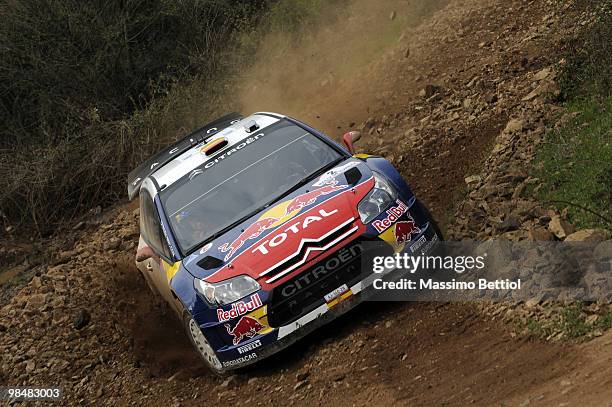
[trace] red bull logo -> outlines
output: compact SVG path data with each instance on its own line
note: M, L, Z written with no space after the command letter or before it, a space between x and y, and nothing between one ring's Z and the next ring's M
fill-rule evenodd
M273 218L265 218L257 221L249 226L230 244L226 243L219 247L220 252L228 252L225 257L225 261L228 261L236 252L239 249L244 245L246 241L257 238L265 231L273 226L279 219Z
M232 330L229 324L224 324L225 327L229 335L233 337L233 344L236 345L240 343L244 338L252 338L265 328L265 326L258 322L255 318L244 316L239 321Z
M254 310L262 306L262 301L257 293L251 296L249 302L241 301L233 304L230 310L226 311L222 309L217 309L217 314L219 322L224 322L236 318Z
M281 225L289 220L297 214L302 209L315 203L318 197L330 194L336 191L341 190L347 187L346 185L336 185L337 181L335 181L309 192L299 195L292 199L284 202L269 210L266 214L275 212L275 216L269 215L262 218L252 224L243 231L235 240L230 243L226 243L219 247L220 252L227 253L224 259L226 262L249 240L258 238L266 231ZM280 212L275 209L281 208ZM281 209L284 205L284 210Z
M387 229L397 221L402 215L408 211L408 206L399 200L396 200L397 206L389 208L386 212L387 216L385 218L373 221L372 225L380 234Z
M415 222L412 217L408 216L409 221L401 221L396 223L395 230L395 238L398 243L402 243L410 241L414 233L415 234L419 234L421 231L417 226Z
M310 192L300 195L293 199L291 203L286 207L286 213L289 214L295 211L298 211L314 203L318 197L330 194L336 191L346 188L346 185L341 185L329 184L314 190Z

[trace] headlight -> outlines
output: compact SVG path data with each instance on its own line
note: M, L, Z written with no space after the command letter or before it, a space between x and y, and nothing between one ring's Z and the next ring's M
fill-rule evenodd
M212 305L226 305L232 303L257 291L260 289L260 285L252 278L246 275L242 275L217 283L209 283L203 280L195 279L194 284L197 291Z
M376 172L373 172L375 183L374 188L359 202L358 209L361 220L365 225L370 222L381 213L390 205L396 201L397 197L397 192L382 176Z

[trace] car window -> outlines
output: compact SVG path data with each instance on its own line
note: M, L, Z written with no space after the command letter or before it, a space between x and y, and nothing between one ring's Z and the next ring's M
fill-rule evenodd
M140 228L141 234L146 243L158 254L170 258L170 252L164 237L158 214L150 193L143 188L140 193Z

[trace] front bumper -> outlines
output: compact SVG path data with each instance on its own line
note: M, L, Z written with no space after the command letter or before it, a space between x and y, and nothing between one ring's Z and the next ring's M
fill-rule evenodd
M223 370L226 371L244 367L262 360L282 350L315 330L347 312L374 294L372 283L376 279L395 270L389 269L382 274L371 274L351 286L334 300L324 303L292 322L274 329L269 332L243 341L238 345L217 350L217 354L223 366ZM413 238L410 245L406 245L403 251L408 251L412 245L418 242L423 242L423 237L427 242L436 243L440 238L435 232L430 222L426 227L421 229L421 233ZM428 253L435 249L435 244L422 245L419 251L426 249Z

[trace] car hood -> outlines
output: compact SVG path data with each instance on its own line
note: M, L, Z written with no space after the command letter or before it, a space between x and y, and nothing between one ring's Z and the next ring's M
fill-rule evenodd
M263 286L281 281L284 277L340 242L365 229L359 218L357 207L358 203L374 185L373 173L364 162L358 159L350 158L302 187L278 202L256 214L244 222L185 258L183 262L185 268L195 277L211 282L216 282L240 275L246 274L257 280Z

